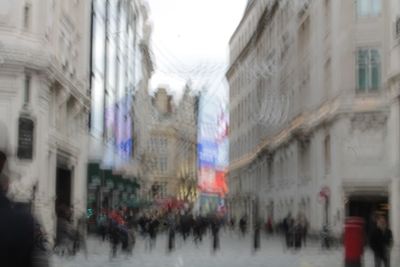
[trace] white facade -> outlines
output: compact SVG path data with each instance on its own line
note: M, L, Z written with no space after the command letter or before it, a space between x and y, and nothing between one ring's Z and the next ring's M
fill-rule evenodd
M231 39L231 67L227 74L230 87L230 166L229 177L231 212L237 216L254 213L255 204L259 203L259 212L264 220L270 215L277 223L290 212L294 215L302 212L309 219L312 232L319 231L326 220L336 233L341 233L345 216L368 212L362 211L368 203L374 205L387 202L388 206L374 208L387 211L395 237L395 241L399 243L400 223L398 214L400 189L399 150L398 70L399 60L393 26L399 10L396 1L370 1L366 0L350 1L300 1L302 5L295 5L288 1L271 1L250 2L241 23ZM329 204L325 205L319 194L324 187L330 190Z
M74 209L74 217L86 211L86 192L87 132L87 121L90 103L88 94L90 18L90 1L38 0L17 0L15 1L0 1L0 118L8 127L12 152L10 163L12 168L20 177L11 177L12 181L10 196L16 201L33 204L33 210L51 236L55 233L55 206L57 201L66 200ZM26 114L34 120L33 159L22 160L17 157L18 135L18 121L21 114ZM57 183L66 179L70 187L61 195L60 190L57 191ZM65 174L60 176L61 169Z

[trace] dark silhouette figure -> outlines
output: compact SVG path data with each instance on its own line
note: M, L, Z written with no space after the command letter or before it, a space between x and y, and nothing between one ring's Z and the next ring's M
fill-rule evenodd
M216 252L220 247L219 233L220 227L220 220L215 214L211 219L211 229L213 244L213 251Z
M243 237L244 237L247 231L247 216L243 216L240 220L239 222L239 226L242 238Z
M14 267L47 267L49 264L45 245L46 241L42 242L45 236L39 233L40 228L36 226L35 220L31 214L23 210L14 209L12 203L6 196L9 185L9 180L11 173L8 168L7 163L8 148L9 142L5 125L0 123L0 262L1 266Z
M254 224L254 228L253 245L254 251L257 251L260 247L260 243L261 225L261 221L256 219L256 220Z
M377 223L377 227L375 227L371 234L370 241L370 246L374 253L375 267L381 267L383 262L383 267L390 267L390 250L392 245L393 239L391 230L387 226L386 220L383 216L378 218Z

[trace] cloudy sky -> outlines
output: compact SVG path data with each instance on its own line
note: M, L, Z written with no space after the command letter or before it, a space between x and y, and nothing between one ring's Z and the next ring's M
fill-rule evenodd
M155 57L156 71L151 82L152 89L161 84L168 84L171 90L179 94L186 81L190 78L196 87L213 87L211 95L213 99L227 100L226 85L222 82L228 58L228 43L243 14L247 0L147 0L150 6L151 18L153 22L152 51Z

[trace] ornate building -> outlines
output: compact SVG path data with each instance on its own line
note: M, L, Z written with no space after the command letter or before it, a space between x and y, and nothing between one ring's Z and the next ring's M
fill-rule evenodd
M12 181L10 196L14 200L31 209L51 236L55 233L56 217L55 206L63 204L74 207L74 216L78 216L86 211L86 171L88 136L87 127L90 104L89 83L90 1L34 0L17 0L0 2L0 120L8 126L11 150L10 161L11 167L15 172L15 177L11 177Z
M135 106L137 110L137 114L143 115L134 117L137 118L135 132L135 137L137 150L135 155L139 162L138 168L141 179L141 191L142 197L151 200L159 200L175 198L187 201L192 202L197 195L197 129L198 97L193 95L189 88L186 87L182 98L178 104L174 103L172 95L169 94L165 88L160 88L155 92L154 96L150 96L143 88L143 92L137 92L135 99Z
M329 224L337 234L341 233L345 217L355 215L364 217L369 228L371 215L376 212L387 215L398 243L400 232L399 208L400 202L399 137L398 68L399 64L398 35L395 39L395 21L400 12L397 1L369 0L345 1L324 0L289 1L263 0L249 2L243 18L230 41L231 63L227 75L230 87L230 160L229 179L230 193L229 200L231 213L237 216L259 214L265 219L270 216L277 223L289 213L296 215L302 212L309 220L312 231L319 231L323 224Z

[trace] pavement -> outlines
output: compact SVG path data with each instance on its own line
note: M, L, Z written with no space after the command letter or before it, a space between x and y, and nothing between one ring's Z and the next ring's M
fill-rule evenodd
M98 237L89 237L87 241L88 252L87 257L81 252L72 257L64 257L52 256L52 267L125 267L130 266L153 267L229 267L343 267L343 248L341 247L329 250L322 250L317 242L311 242L308 246L297 251L289 250L285 249L281 237L261 237L261 246L259 250L255 252L252 248L252 241L250 236L241 239L236 233L226 232L221 235L221 246L219 251L213 253L211 249L211 240L208 235L200 245L196 245L190 237L185 243L181 238L177 236L176 248L172 253L167 253L167 237L163 234L158 237L155 248L150 252L145 245L146 242L140 237L137 238L137 242L132 255L128 255L120 253L114 258L110 258L110 246L108 242L102 242ZM392 266L396 267L400 267L399 247L394 247L392 255ZM370 251L366 250L363 261L363 267L373 267L373 258Z

